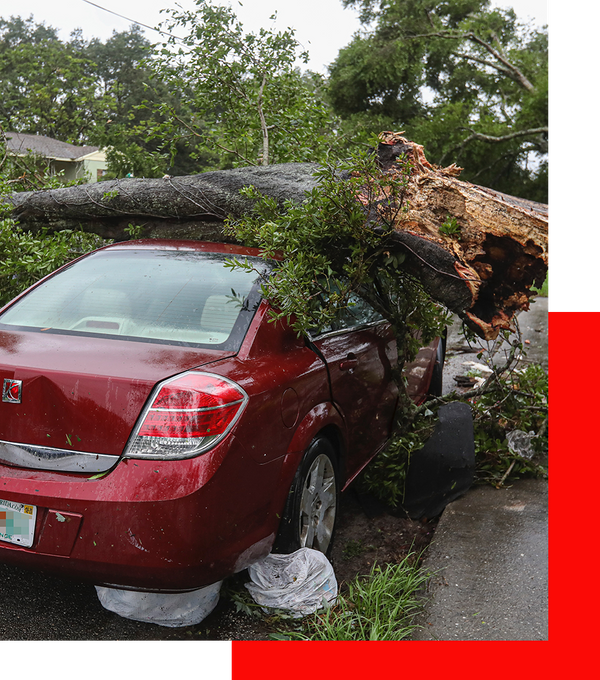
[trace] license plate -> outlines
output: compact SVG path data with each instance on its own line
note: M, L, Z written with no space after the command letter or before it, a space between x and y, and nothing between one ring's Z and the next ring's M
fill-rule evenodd
M35 523L37 511L36 506L17 503L0 499L0 540L26 547L31 547L33 544Z

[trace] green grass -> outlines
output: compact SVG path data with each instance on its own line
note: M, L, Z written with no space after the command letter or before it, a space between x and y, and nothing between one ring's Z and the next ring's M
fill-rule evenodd
M548 297L548 275L541 288L532 288L532 290L536 292L538 296L543 297Z
M417 626L413 622L416 614L422 610L423 598L418 594L430 576L419 567L419 556L412 552L398 564L390 564L384 567L374 565L368 576L356 577L348 586L347 595L339 595L335 606L290 624L273 637L282 640L315 640L396 641L408 638Z

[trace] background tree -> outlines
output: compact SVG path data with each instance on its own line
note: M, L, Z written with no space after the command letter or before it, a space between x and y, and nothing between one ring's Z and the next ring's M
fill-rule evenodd
M148 139L145 128L148 117L153 111L147 104L170 100L174 97L159 80L155 78L153 87L149 89L148 84L152 78L151 61L154 47L144 36L142 30L133 24L128 31L116 32L105 42L95 39L83 45L83 52L95 64L99 96L104 96L111 104L109 116L96 127L91 136L95 144L107 149L108 172L104 175L106 179L131 175L139 177L162 177L169 168L168 157L159 151L160 141Z
M33 18L12 17L0 20L0 86L4 95L0 107L0 125L3 130L45 135L70 143L95 145L107 148L110 172L107 176L120 177L130 173L140 176L162 176L168 168L168 157L158 152L159 142L148 139L146 134L137 130L152 113L152 108L141 108L142 103L152 99L163 102L174 98L156 77L153 81L153 87L150 91L146 85L150 78L151 44L135 25L125 32L116 32L105 42L95 39L89 42L76 30L67 42L60 41L56 29L35 22ZM146 67L142 65L144 59L148 60ZM187 158L182 151L180 158Z
M111 102L97 92L95 65L81 51L80 39L76 36L73 43L63 43L57 36L55 29L34 23L32 16L25 21L14 17L9 20L0 19L0 88L3 94L0 104L0 122L6 131L13 131L42 134L75 144L88 142L91 133L98 121L104 119Z
M440 3L429 0L343 0L345 5L359 8L365 29L341 50L330 70L328 93L334 111L344 119L347 130L356 136L364 129L404 129L409 137L424 145L429 159L441 165L454 162L465 168L464 179L511 194L547 203L547 31L520 24L512 9L489 9L489 0L450 0Z
M135 107L146 99L145 83L149 77L148 69L142 66L142 62L152 54L152 45L144 36L142 30L134 24L127 31L120 32L114 31L111 37L105 43L96 38L82 46L82 51L89 60L95 64L95 71L99 93L110 97L113 101L113 108L111 118L112 123L129 123L133 114L133 122L139 122L139 115Z

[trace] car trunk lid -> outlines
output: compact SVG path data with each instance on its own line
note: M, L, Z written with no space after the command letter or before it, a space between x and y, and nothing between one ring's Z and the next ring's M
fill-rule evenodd
M230 351L145 342L66 335L40 332L6 331L0 333L0 379L3 385L3 399L0 403L0 440L40 447L117 456L121 454L142 409L156 383L184 371L211 363L235 354ZM20 389L5 395L8 385L19 385L10 381L20 381Z

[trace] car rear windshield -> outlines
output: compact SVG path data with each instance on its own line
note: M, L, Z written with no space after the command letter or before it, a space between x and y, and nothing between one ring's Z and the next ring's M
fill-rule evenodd
M102 250L80 260L35 288L3 313L0 317L0 327L52 333L100 336L119 339L237 350L245 334L260 300L260 279L270 268L261 258L245 258L254 265L252 271L224 266L228 256L223 254L175 250L132 250Z

